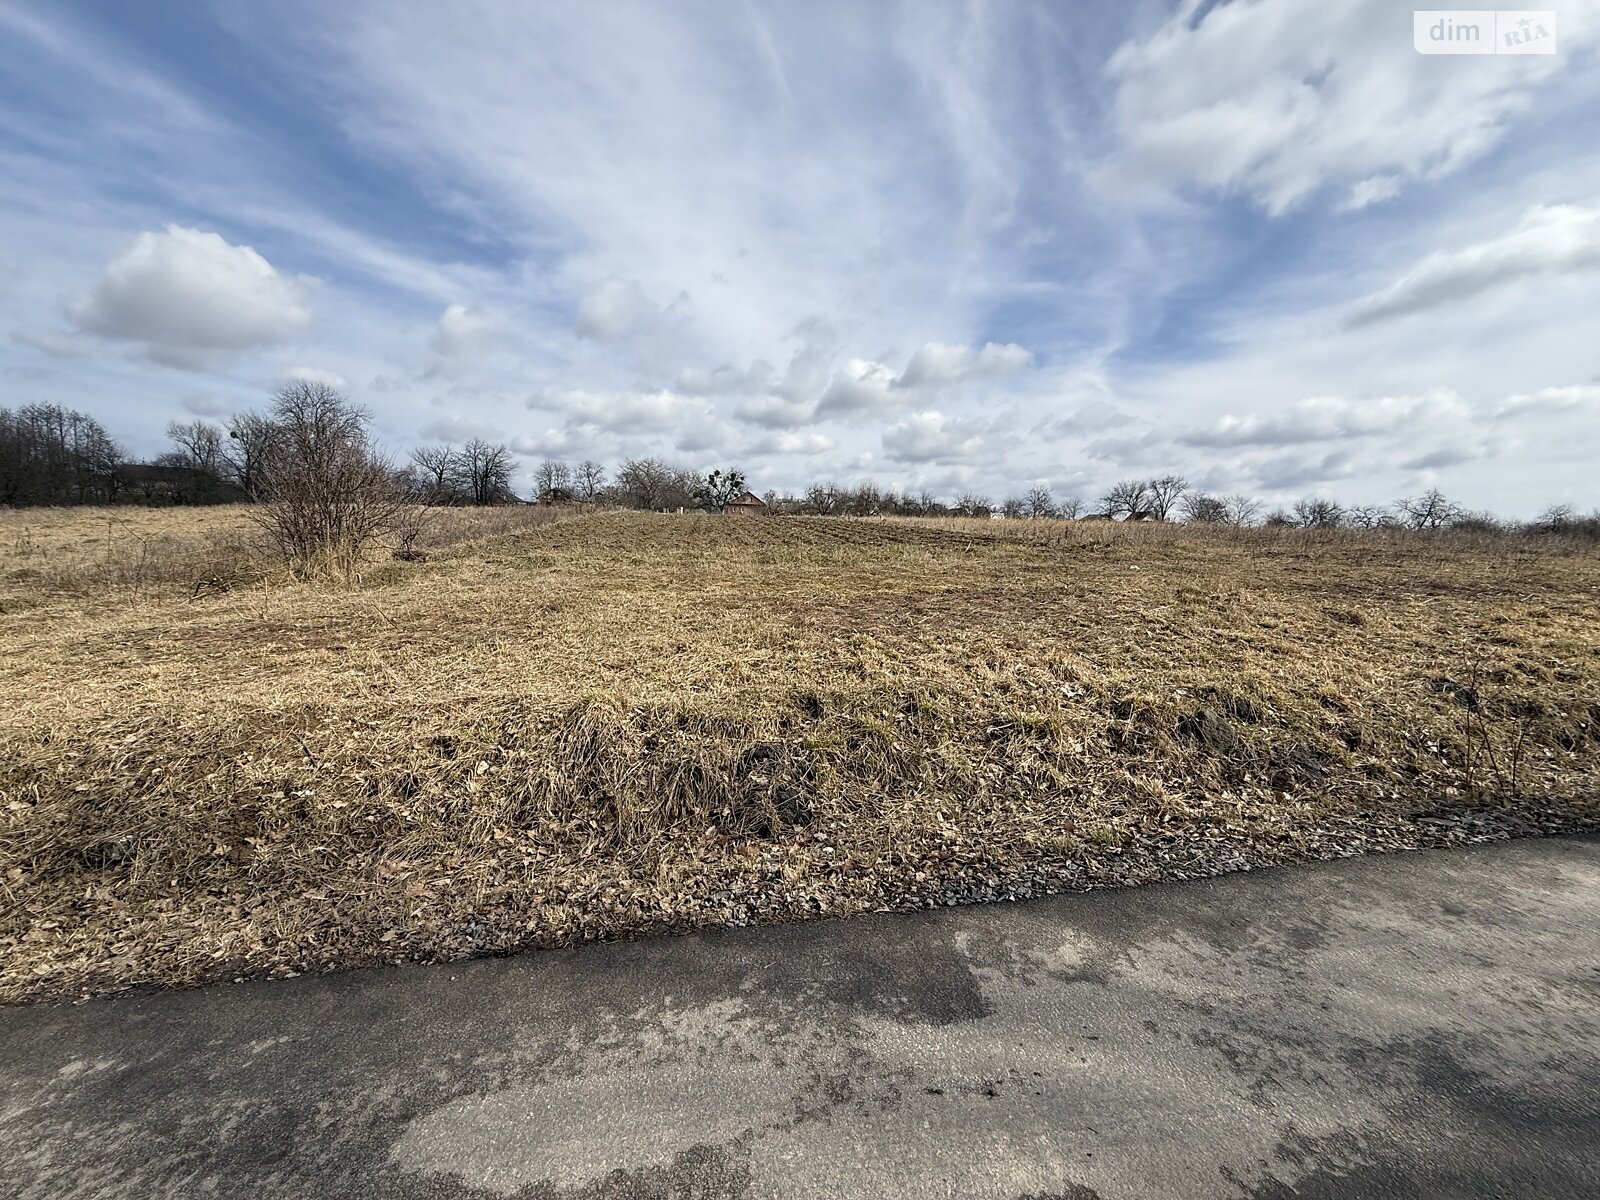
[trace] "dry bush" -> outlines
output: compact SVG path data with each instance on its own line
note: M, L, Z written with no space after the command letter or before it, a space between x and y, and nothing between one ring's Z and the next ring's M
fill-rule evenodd
M299 578L355 578L372 547L393 530L395 522L411 505L397 482L397 469L370 445L368 434L369 415L324 383L299 381L280 390L267 419L271 426L270 447L260 468L260 504L251 514L273 540L292 574Z
M0 612L0 883L0 986L8 996L77 994L127 985L494 951L712 922L768 920L1186 875L1336 853L1596 823L1600 813L1600 564L1593 556L1479 551L1451 540L1042 523L813 519L742 521L619 512L555 521L529 509L440 512L438 536L480 535L348 589L257 587L193 603L176 591L120 606L34 591L34 612Z

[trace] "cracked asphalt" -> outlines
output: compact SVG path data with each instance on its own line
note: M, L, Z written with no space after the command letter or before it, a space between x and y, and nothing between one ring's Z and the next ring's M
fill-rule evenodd
M0 1195L25 1200L68 1197L845 1197L1064 1198L1068 1197L1600 1196L1600 839L1571 836L1355 859L1215 879L918 914L740 930L438 966L385 969L0 1011Z

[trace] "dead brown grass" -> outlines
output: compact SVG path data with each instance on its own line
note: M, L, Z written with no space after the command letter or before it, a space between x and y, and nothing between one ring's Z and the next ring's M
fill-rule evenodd
M1423 840L1492 816L1499 830L1594 823L1600 755L1600 563L1592 556L1379 534L1234 533L1052 522L745 521L614 513L549 524L530 509L444 514L424 562L377 562L353 589L288 586L265 559L228 591L192 595L192 566L245 527L242 513L213 510L134 514L157 568L100 579L102 512L0 515L0 949L0 996L82 995L135 984L483 952L704 923L839 913L1187 873Z

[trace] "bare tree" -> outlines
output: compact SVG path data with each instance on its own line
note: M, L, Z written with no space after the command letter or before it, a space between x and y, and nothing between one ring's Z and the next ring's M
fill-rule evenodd
M1233 494L1224 498L1226 513L1226 523L1235 527L1247 527L1255 524L1260 514L1261 504L1251 497L1241 494Z
M1056 508L1056 515L1069 519L1077 519L1080 515L1084 506L1083 501L1077 497L1067 497L1057 503Z
M616 478L617 493L622 502L630 507L649 510L662 510L687 506L693 502L693 494L703 481L696 473L672 467L657 458L627 460L619 467Z
M875 482L868 480L858 485L844 498L845 507L851 516L864 517L877 515L884 506L884 495Z
M454 471L454 484L472 504L483 506L505 503L515 498L510 479L516 462L508 446L500 443L492 443L480 438L475 438L462 446L455 456Z
M1166 520L1179 499L1188 488L1188 481L1181 476L1173 474L1168 475L1152 480L1147 484L1148 496L1146 511L1160 520Z
M277 395L267 418L274 425L273 450L262 465L260 493L264 504L252 514L275 540L292 572L302 578L320 574L354 575L367 548L389 527L405 506L405 498L395 486L393 467L369 444L369 414L323 383L301 381L286 386Z
M419 493L431 503L443 503L452 498L454 483L459 474L458 456L454 448L447 445L432 445L415 448L409 456Z
M1377 505L1356 505L1346 511L1346 522L1353 528L1363 529L1380 528L1393 524L1394 519L1391 513Z
M1124 517L1148 510L1151 502L1149 482L1140 480L1123 480L1115 484L1101 499L1099 509L1101 513L1113 517Z
M231 417L228 427L228 440L222 448L223 458L231 473L233 481L252 499L258 498L265 463L272 451L276 435L276 427L270 419L252 411Z
M972 492L963 492L956 497L956 511L958 515L965 517L977 517L987 515L990 510L990 502L988 496Z
M812 515L832 515L840 505L840 489L835 483L813 483L807 487L803 501L806 512Z
M573 472L567 463L558 460L546 459L539 464L534 473L534 490L537 497L556 490L570 491L573 484Z
M1049 487L1043 484L1036 484L1028 490L1025 501L1027 515L1036 520L1056 516L1056 509Z
M167 436L173 442L184 465L214 478L220 478L223 468L223 429L202 419L186 423L170 422L167 428Z
M1028 511L1028 506L1024 499L1016 497L1009 497L1002 503L1001 510L1008 519L1022 518Z
M1392 507L1400 521L1412 529L1423 530L1434 530L1448 526L1461 517L1464 511L1460 505L1446 498L1438 488L1432 488L1418 497L1398 499Z
M575 482L580 498L587 502L595 501L604 485L605 473L603 465L593 460L584 460L577 466L575 474Z
M92 503L114 499L120 483L121 452L100 424L89 415L52 404L31 404L16 409L0 408L0 504L11 505Z
M1302 527L1313 528L1335 528L1342 524L1344 516L1344 508L1333 500L1322 498L1307 498L1296 501L1293 510L1294 522Z
M1205 493L1190 491L1181 498L1180 508L1185 521L1197 524L1228 524L1228 504L1223 498Z

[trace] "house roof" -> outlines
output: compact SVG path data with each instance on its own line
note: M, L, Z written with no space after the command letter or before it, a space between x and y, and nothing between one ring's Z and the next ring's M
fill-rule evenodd
M752 504L766 506L765 501L747 490L727 502L728 505L748 505Z

